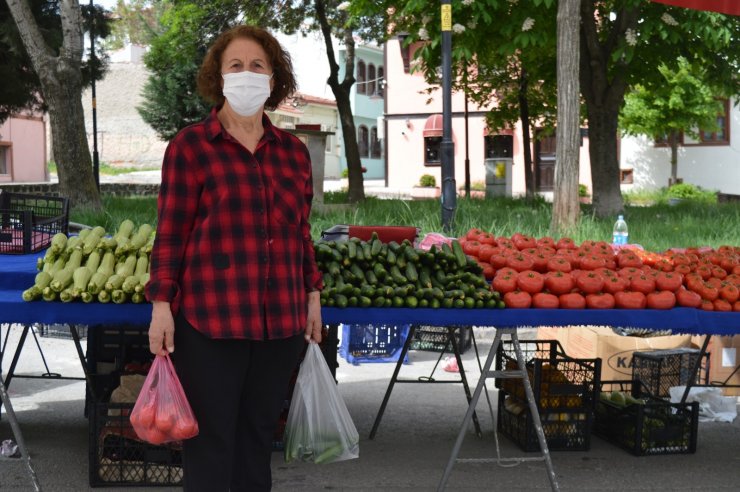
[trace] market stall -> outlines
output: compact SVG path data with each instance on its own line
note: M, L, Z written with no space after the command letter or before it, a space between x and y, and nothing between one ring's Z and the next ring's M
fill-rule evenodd
M516 334L517 328L544 325L552 326L595 325L625 326L658 330L670 329L675 333L688 333L700 335L732 335L740 332L738 313L712 312L691 308L677 308L666 310L583 309L579 310L558 309L438 308L349 307L345 308L323 307L323 321L328 324L361 324L394 325L409 324L443 326L490 327L502 333ZM21 298L22 291L33 283L38 254L0 256L0 324L16 323L23 325L26 332L33 323L49 324L64 323L72 325L72 333L83 368L87 373L87 367L75 325L86 325L92 330L109 325L121 324L145 326L149 323L151 309L148 304L83 303L79 302L24 302ZM466 416L460 436L464 435L485 378L481 378L469 407L470 416ZM450 459L450 468L454 462L458 443ZM9 371L6 380L14 375ZM489 360L494 352L492 347ZM483 373L490 370L488 365Z

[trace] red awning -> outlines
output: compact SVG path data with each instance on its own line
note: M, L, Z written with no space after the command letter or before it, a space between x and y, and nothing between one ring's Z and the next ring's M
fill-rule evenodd
M439 137L443 136L443 119L441 114L435 114L428 117L425 123L423 131L423 137Z
M732 15L740 15L740 0L652 0L655 2L661 3L669 5L699 10L712 11Z

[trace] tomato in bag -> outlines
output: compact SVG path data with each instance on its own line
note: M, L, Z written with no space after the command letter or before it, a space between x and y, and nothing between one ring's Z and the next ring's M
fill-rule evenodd
M173 366L169 355L157 355L151 367L129 418L133 428L139 438L145 441L156 445L168 442L178 441L191 438L198 434L198 425Z

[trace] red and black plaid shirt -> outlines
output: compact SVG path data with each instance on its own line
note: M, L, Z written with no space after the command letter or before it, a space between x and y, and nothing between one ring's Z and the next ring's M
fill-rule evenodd
M305 329L307 314L307 292L321 288L321 276L316 265L308 220L313 194L310 156L305 145L296 137L273 126L267 116L263 115L264 135L253 154L228 134L221 124L215 108L205 121L182 130L169 144L164 157L158 205L158 222L150 267L150 280L146 287L147 299L171 302L174 314L181 310L187 320L202 333L213 338L279 339L298 334Z

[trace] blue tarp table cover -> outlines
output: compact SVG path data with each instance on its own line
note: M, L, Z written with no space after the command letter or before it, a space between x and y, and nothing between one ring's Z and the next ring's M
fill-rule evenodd
M691 334L733 335L740 332L740 313L711 312L690 308L676 308L669 310L634 310L498 309L366 308L334 308L326 307L322 309L323 322L329 324L410 324L442 326L516 327L541 326L604 325L662 330L671 329L674 333ZM66 303L41 301L24 302L21 297L22 291L32 285L36 272L36 260L43 252L29 255L0 255L0 323L43 324L63 323L89 325L149 325L152 307L148 304L83 303L79 302Z

